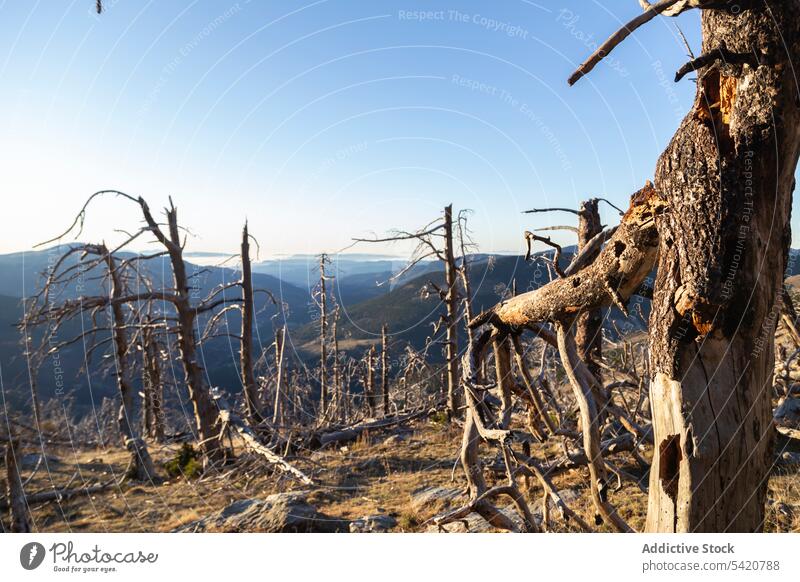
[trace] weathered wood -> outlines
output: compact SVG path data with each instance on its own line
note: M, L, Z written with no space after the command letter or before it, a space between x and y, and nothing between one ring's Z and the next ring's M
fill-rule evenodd
M630 208L624 215L620 224L595 261L576 273L555 280L540 288L508 299L476 317L470 325L474 327L486 323L507 328L523 328L535 323L550 322L572 319L577 314L613 304L625 309L625 303L638 288L654 266L658 251L658 236L654 218L664 211L665 206L650 183L632 196Z
M575 327L575 340L579 354L586 364L591 373L600 379L600 369L597 364L602 358L602 311L598 309L593 309L578 316ZM591 198L581 203L578 216L578 240L577 247L578 253L586 249L593 238L602 232L602 226L599 211L599 199ZM602 250L598 247L591 250L586 259L589 263L594 262Z
M60 502L82 495L87 495L87 496L106 491L119 485L117 481L112 479L106 482L99 484L74 488L57 489L31 494L25 496L25 501L28 506L35 504L55 501ZM0 500L0 510L8 509L9 506L8 499Z
M236 412L232 410L222 397L217 393L215 399L219 408L219 415L222 425L233 429L243 441L248 449L263 458L283 472L288 474L306 484L314 484L313 479L294 466L264 443L247 423Z
M23 489L21 478L19 473L17 460L18 456L16 442L13 437L8 439L5 449L6 480L7 482L7 496L5 503L10 509L10 528L11 532L20 533L27 533L31 532L31 524L29 510ZM4 502L0 500L0 505ZM2 507L3 510L8 507Z
M145 443L136 430L134 421L134 390L129 378L128 353L129 343L125 327L126 323L122 304L115 301L111 303L112 323L112 335L115 348L116 379L121 401L117 417L117 423L125 448L130 452L130 462L125 474L132 479L139 481L150 481L156 477L152 461ZM96 251L106 264L110 283L110 294L113 299L119 299L123 294L123 283L114 257L104 244L97 247Z
M319 332L320 352L320 416L323 417L327 411L329 395L328 396L327 373L327 331L328 321L326 276L325 267L328 260L327 255L323 253L320 257L319 267L320 271L320 296L319 300L320 310Z
M401 415L374 420L370 420L348 427L337 430L320 433L314 436L311 440L319 444L319 446L325 446L333 444L341 444L354 441L362 434L366 432L376 431L394 427L399 425L425 416L428 412L424 410Z
M386 324L383 324L381 330L381 390L384 416L388 416L390 407L389 390L389 364L388 341L388 328Z
M744 10L704 9L701 16L704 54L724 46L735 52L768 56L765 62L755 65L715 62L698 73L695 103L657 163L655 187L670 209L658 222L661 247L653 304L650 335L651 391L656 448L650 478L647 530L653 532L750 532L762 529L773 431L770 400L773 368L773 335L780 308L774 304L781 287L790 237L789 224L794 177L800 146L800 97L795 76L796 63L800 61L800 1L788 0L781 2L747 2Z
M608 500L608 488L605 465L601 454L600 443L599 415L591 388L586 380L578 375L576 368L580 360L575 347L574 340L568 328L562 323L556 323L558 344L563 364L567 375L573 388L573 392L579 405L584 447L585 452L589 461L588 465L591 479L590 490L594 504L604 521L608 523L621 532L629 532L633 530L622 518Z
M445 206L444 213L444 248L445 278L446 334L447 395L447 407L449 415L456 416L458 408L458 383L459 379L458 360L458 337L457 330L459 295L457 285L458 270L455 260L453 229L452 204Z
M283 423L284 419L284 412L283 401L285 397L284 392L284 352L286 328L284 326L276 330L275 339L275 364L276 368L275 395L272 420L273 425L279 425Z
M249 422L254 425L260 424L263 420L259 405L258 388L254 371L253 338L254 315L255 311L252 278L252 268L250 256L250 237L246 221L242 231L241 252L242 271L241 280L242 297L241 314L240 363L244 399Z
M368 412L370 416L374 416L377 410L378 400L378 395L375 388L374 374L375 370L375 347L371 345L367 352L365 361L364 392Z
M143 432L157 443L163 441L165 436L164 425L164 411L163 407L164 391L161 375L160 356L161 347L157 339L156 333L149 324L151 320L147 319L145 328L142 333L144 368L144 399Z
M172 203L166 211L168 234L164 233L152 215L146 202L141 197L137 200L149 229L167 251L172 269L174 293L168 296L177 313L177 342L189 395L192 405L199 439L203 453L204 467L222 460L226 454L219 440L218 414L210 393L203 370L198 360L195 328L197 309L192 304L191 289L184 259L176 208Z

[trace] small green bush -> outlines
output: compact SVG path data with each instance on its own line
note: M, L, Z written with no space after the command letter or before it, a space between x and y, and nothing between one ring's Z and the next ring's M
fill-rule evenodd
M197 478L202 472L202 465L198 458L198 454L190 444L184 443L175 457L164 464L165 470L170 477L184 476L188 479Z
M444 425L449 424L449 417L445 411L434 411L430 416L430 421L435 424Z

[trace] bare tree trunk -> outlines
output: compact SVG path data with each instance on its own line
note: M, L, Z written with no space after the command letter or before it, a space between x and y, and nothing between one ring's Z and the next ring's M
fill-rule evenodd
M156 442L162 442L164 438L163 397L164 392L161 378L160 359L160 347L158 342L155 338L155 331L149 326L150 318L146 322L147 326L143 333L144 371L144 418L143 427L145 434Z
M452 205L447 205L444 211L444 224L445 246L444 250L445 266L446 298L445 299L447 316L446 339L447 380L447 404L448 414L452 417L457 416L458 404L458 341L457 332L458 310L457 268L454 255Z
M366 360L365 381L365 393L368 412L370 416L374 416L377 406L377 394L375 393L374 378L374 362L375 350L374 346L371 346L367 354Z
M388 345L388 329L386 324L383 324L381 332L382 332L381 343L381 389L383 404L383 412L384 416L388 416L390 412L389 407L390 402L389 397L389 368Z
M324 252L320 258L320 416L324 415L327 409L328 399L327 374L327 345L326 341L327 335L327 297L326 284L325 265L327 258Z
M212 399L197 357L197 338L195 332L195 320L196 314L191 304L190 287L183 256L183 252L177 218L177 209L172 205L167 211L169 238L162 241L169 253L177 298L174 302L178 318L177 339L189 395L192 402L198 435L204 455L204 466L225 460L225 453L219 438L219 428L218 411ZM157 225L144 204L146 218L151 229Z
M283 405L283 368L285 333L285 327L281 327L276 331L275 340L276 383L274 404L272 422L275 425L283 424L284 420Z
M27 502L23 490L21 478L19 474L17 461L18 459L16 443L13 436L9 434L9 439L5 451L5 459L7 483L7 499L9 500L10 516L10 531L16 533L31 533L30 517Z
M459 273L464 291L464 296L463 300L464 306L464 317L468 343L471 344L474 339L473 330L468 324L473 319L472 299L472 293L469 272L469 264L467 256L466 242L465 239L467 235L465 232L466 228L466 224L462 225L462 220L466 223L466 218L459 216L458 228L459 232L459 241L461 260L461 265L459 269ZM516 280L514 277L513 282L513 287L516 288Z
M600 368L597 363L602 359L602 315L600 309L595 309L581 314L578 318L576 326L575 339L579 356L583 359L591 373L600 379ZM602 227L598 207L599 201L596 197L582 202L578 215L578 252L584 249L593 238L602 231ZM588 258L589 262L593 262L599 254L600 246Z
M500 413L500 429L509 429L513 408L512 394L513 390L514 379L512 375L509 343L507 338L501 338L494 340L493 345L495 361L496 378L497 384L500 389L501 406Z
M332 329L334 358L333 365L333 370L334 398L337 403L337 415L341 417L344 413L346 419L347 413L346 406L342 388L341 367L339 347L338 336L338 322L340 314L338 305L335 311Z
M653 532L750 532L762 529L772 436L770 396L773 367L773 334L779 308L775 301L781 287L790 237L789 222L794 176L800 145L800 105L795 64L800 61L800 3L796 0L777 2L745 2L742 10L704 9L702 13L703 55L689 67L699 69L695 105L656 164L656 188L670 209L659 222L660 256L651 317L650 357L653 377L651 387L656 448L650 476L647 530Z
M128 341L125 329L125 317L122 304L118 301L123 295L123 284L114 257L104 245L100 245L100 251L105 260L111 284L111 292L112 332L115 349L117 386L120 393L121 402L117 417L117 422L124 445L131 455L130 463L126 472L127 477L139 481L146 481L154 478L155 474L152 462L144 440L138 435L135 429L134 416L134 390L130 383L128 371Z
M254 426L262 422L263 418L259 410L258 389L254 372L253 342L254 304L248 225L245 223L242 235L241 250L242 272L241 285L243 297L241 320L241 340L240 362L244 397L247 413L247 419Z

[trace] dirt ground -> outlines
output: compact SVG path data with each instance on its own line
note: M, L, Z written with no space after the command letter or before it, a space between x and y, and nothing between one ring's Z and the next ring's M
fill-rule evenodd
M406 432L369 435L346 446L315 451L291 460L320 483L308 496L308 501L329 516L350 520L374 514L389 514L397 520L396 532L415 532L428 530L431 518L449 507L442 501L427 505L412 504L412 493L429 486L463 490L465 484L460 464L455 464L461 436L460 427L424 420L411 425ZM33 525L37 531L64 532L165 532L202 517L244 498L262 498L273 493L310 488L264 467L262 462L254 458L237 469L225 468L220 472L189 479L182 476L167 478L157 484L125 483L102 492L32 506ZM47 463L42 463L25 488L28 494L62 487L101 483L123 475L128 457L121 449L79 450L59 448L48 450ZM766 531L800 531L800 467L778 470L770 481ZM623 453L611 459L619 469L629 474L610 498L627 522L637 529L643 528L648 497L631 477L646 480L629 454ZM595 521L587 486L588 472L584 467L553 478L557 489L571 491L569 506L591 524ZM151 446L151 453L161 478L167 477L163 464L175 457L180 445ZM542 460L559 456L557 444L539 445L532 453ZM538 483L531 481L527 496L532 509L541 504L542 491ZM549 531L571 531L555 511L551 511ZM28 460L23 464L22 479L28 478L35 463L35 451L24 450ZM467 497L461 495L448 506L455 509ZM494 453L483 445L482 452L489 461ZM778 441L779 449L787 443Z

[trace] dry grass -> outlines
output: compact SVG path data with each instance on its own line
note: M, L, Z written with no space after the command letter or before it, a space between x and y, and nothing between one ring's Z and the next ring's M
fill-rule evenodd
M351 519L379 513L392 515L399 522L396 531L425 531L432 516L454 506L446 501L416 508L411 502L413 492L423 487L433 486L462 490L465 486L460 465L453 470L461 438L459 427L422 421L410 431L387 441L387 434L367 435L349 446L316 451L293 461L324 484L310 494L309 501L325 514L338 518ZM295 482L266 470L254 460L249 466L225 478L215 475L193 480L177 478L156 485L124 484L106 492L32 507L35 529L42 531L154 532L170 530L222 508L238 499L267 496L272 493L304 488ZM59 460L41 468L26 489L30 493L63 486L78 472L73 484L103 482L124 472L127 454L118 449L74 451L55 450L48 453ZM767 531L800 531L800 482L796 471L784 471L770 479L770 502L766 527ZM636 529L643 528L647 502L646 495L631 481L623 480L621 490L611 492L611 499L625 519ZM588 470L581 469L558 476L553 480L558 489L572 489L578 497L568 504L589 523L594 523L594 510L587 490ZM158 467L174 456L179 446L154 447L151 452ZM542 492L537 482L531 481L527 496L532 509L540 508ZM621 470L641 476L629 456L623 454L613 460ZM557 444L541 445L533 454L541 458L559 455ZM551 511L551 531L570 531L555 511ZM487 447L481 447L487 458L494 453ZM27 465L23 471L23 479L31 470ZM463 496L452 502L457 504L464 500Z

